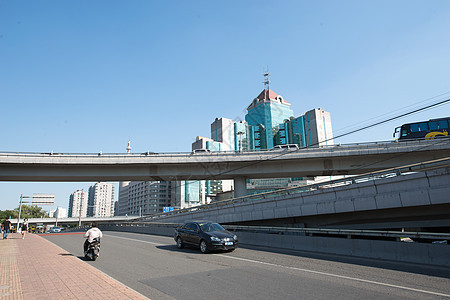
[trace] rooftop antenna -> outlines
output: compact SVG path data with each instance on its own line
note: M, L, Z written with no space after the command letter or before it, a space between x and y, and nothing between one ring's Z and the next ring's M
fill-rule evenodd
M269 92L270 86L270 82L269 75L270 77L269 68L267 65L267 71L263 73L264 79L265 97L266 99L264 100L270 100L270 96Z
M269 75L270 77L269 68L267 65L267 71L263 73L264 79L264 86L266 90L269 90L270 88L270 82Z

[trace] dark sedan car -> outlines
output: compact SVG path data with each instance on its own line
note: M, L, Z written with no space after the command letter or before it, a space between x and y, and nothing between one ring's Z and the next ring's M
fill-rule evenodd
M220 224L212 222L192 221L194 222L188 222L181 226L175 229L174 239L177 243L177 247L180 249L187 245L199 247L202 253L206 253L213 250L225 250L232 251L237 248L238 242L237 236L224 229Z

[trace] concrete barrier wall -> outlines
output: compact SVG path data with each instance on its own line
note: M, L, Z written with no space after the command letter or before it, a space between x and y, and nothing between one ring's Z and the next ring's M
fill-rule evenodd
M411 243L401 242L357 239L306 236L287 234L272 234L243 231L236 231L241 245L253 245L324 253L379 259L422 264L435 265L450 267L450 245L442 244ZM119 226L114 225L101 225L100 228L105 231L112 231L129 232L167 236L173 237L175 225L156 224L149 224L145 226Z
M239 239L243 244L264 246L315 252L327 253L361 257L405 262L445 266L450 267L450 246L443 244L408 243L402 242L372 240L337 238L272 234L241 232L237 232Z
M307 192L280 197L271 196L266 199L212 207L207 209L180 214L164 216L154 222L183 222L190 219L206 219L223 223L231 223L292 217L314 216L328 214L343 213L393 208L401 208L439 204L450 203L450 184L450 167L441 169L366 182L339 187Z

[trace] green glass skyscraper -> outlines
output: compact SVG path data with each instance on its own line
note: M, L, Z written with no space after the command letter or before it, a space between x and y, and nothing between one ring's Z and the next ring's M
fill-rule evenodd
M279 95L270 89L264 89L252 102L247 109L248 113L245 117L246 122L250 125L259 127L260 146L256 148L265 149L271 149L274 145L274 137L276 133L276 128L286 120L289 120L294 114L290 108L290 104Z

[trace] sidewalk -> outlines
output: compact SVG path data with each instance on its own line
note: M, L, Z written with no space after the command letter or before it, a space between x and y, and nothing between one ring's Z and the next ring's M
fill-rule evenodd
M22 299L26 300L30 299L149 299L129 288L59 247L39 236L34 234L27 234L23 241L19 233L11 233L6 240L0 240L0 299Z

